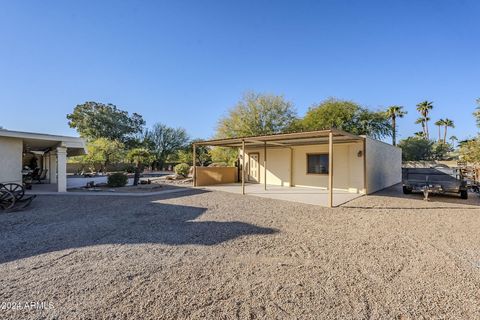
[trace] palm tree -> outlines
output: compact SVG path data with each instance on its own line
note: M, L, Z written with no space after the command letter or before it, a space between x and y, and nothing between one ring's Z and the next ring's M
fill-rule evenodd
M426 138L424 136L424 132L422 131L420 132L415 132L414 135L415 137L424 138L422 139Z
M450 128L455 128L454 121L450 119L446 118L444 121L444 138L443 142L446 143L447 134L447 130L450 126Z
M422 136L424 139L426 135L425 134L425 119L422 117L416 120L415 124L421 124L422 128L422 130L421 135L417 134L417 136Z
M456 136L452 135L450 138L450 140L453 148L454 146L455 148L455 141L458 141L458 138Z
M429 121L428 116L431 109L432 111L433 107L433 102L425 101L423 101L416 105L417 107L417 111L419 111L422 117L425 119L424 124L424 130L425 136L428 140L429 137L428 122Z
M396 106L391 106L387 108L386 112L386 116L391 119L392 131L392 143L395 147L396 145L396 132L397 134L396 119L399 118L403 118L407 113L408 112L404 111L402 106L398 106L394 105Z
M428 123L431 119L431 118L427 116L427 117L424 118L424 124L426 135L426 139L429 139L429 134Z
M442 128L445 124L445 120L444 119L440 119L434 123L436 124L434 125L438 126L438 142L442 141L441 140L441 126Z

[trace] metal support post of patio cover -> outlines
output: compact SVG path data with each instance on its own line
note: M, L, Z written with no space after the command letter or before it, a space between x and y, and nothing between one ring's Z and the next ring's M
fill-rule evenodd
M264 141L264 190L267 190L267 143L268 142Z
M245 156L246 158L245 151L245 140L242 140L242 168L241 172L242 176L242 193L244 196L245 192Z
M332 208L333 206L333 132L330 131L329 134L329 163L328 184L328 207Z
M294 176L293 169L294 157L293 153L294 151L292 147L288 148L290 149L290 182L289 187L293 187L295 185L294 182Z
M197 145L193 144L193 165L192 182L194 187L196 187L197 186L196 181L196 146Z

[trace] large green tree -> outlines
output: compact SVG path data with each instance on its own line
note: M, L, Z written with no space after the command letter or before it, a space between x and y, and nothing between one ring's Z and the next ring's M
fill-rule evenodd
M386 113L387 117L391 120L392 134L392 143L395 147L396 145L397 125L396 120L397 122L397 118L403 118L407 113L403 108L402 106L398 106L394 105L387 108Z
M196 153L195 159L196 157L196 163L193 165L199 166L197 165L203 166L207 166L212 162L212 158L210 152L209 154L210 148L211 147L205 146L196 146ZM202 141L203 140L195 139L197 140L193 140L191 144L189 145L188 150L191 151L193 148L193 143ZM189 152L192 156L192 164L193 162L193 156L192 152Z
M402 150L402 156L404 161L419 161L442 160L448 160L453 149L451 145L442 141L436 142L424 138L423 131L420 136L410 137L400 141L398 145Z
M236 106L229 110L227 116L220 119L217 128L216 136L220 138L228 138L246 136L271 134L284 132L288 130L296 118L296 113L292 104L284 99L283 96L267 95L255 93L248 93L238 102Z
M238 149L232 148L218 147L214 147L209 150L209 152L211 156L212 162L219 164L224 164L228 166L234 166L236 161L237 161L239 153L238 154Z
M303 119L299 120L296 126L302 130L307 131L334 128L340 129L358 135L367 135L376 138L383 138L392 135L392 128L388 117L385 112L381 111L375 112L361 106L355 102L331 98L311 107L310 108Z
M150 130L146 129L144 140L145 140L145 144L149 146L155 156L156 164L158 168L162 168L168 156L171 156L181 149L185 148L189 140L189 138L184 128L173 128L161 123L156 123Z
M128 143L135 139L136 135L141 132L145 123L141 115L134 113L130 115L127 111L120 110L114 104L105 104L91 101L76 106L71 114L67 114L68 123L71 128L75 128L81 136L91 140L101 138L105 138L111 140L117 140L124 143Z
M453 151L453 147L448 143L441 141L442 142L435 143L433 144L432 149L432 155L431 159L434 160L448 160L452 157L450 155Z
M475 139L469 140L462 143L461 144L459 151L460 158L463 160L476 165L480 165L480 136Z
M192 140L188 145L180 149L175 153L169 156L167 161L171 162L186 163L193 166L193 143L203 141L199 139ZM203 146L196 146L196 165L204 166L208 166L212 161L211 156L209 152L211 147Z
M82 156L78 156L78 161L88 168L93 171L97 170L105 171L105 167L111 164L117 163L123 161L125 156L125 148L123 143L117 140L111 140L104 138L101 138L93 140L87 142L87 149L88 153Z
M402 150L402 157L404 161L417 161L432 160L432 149L434 144L433 142L422 137L409 137L400 141L398 145Z

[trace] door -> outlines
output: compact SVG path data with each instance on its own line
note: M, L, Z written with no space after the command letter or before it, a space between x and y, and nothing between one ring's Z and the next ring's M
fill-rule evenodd
M251 153L249 156L249 181L254 182L260 182L260 174L259 157L259 153Z

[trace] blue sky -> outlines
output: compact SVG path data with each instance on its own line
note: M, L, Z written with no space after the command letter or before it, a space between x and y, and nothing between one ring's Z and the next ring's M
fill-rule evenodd
M448 117L454 120L458 127L451 132L461 138L475 135L477 130L472 114L475 107L475 99L480 97L480 1L173 1L0 1L0 125L8 129L63 134L76 134L68 126L65 116L78 104L88 101L112 103L128 111L142 113L149 126L157 121L186 128L192 138L208 138L213 135L217 120L248 91L282 94L295 105L299 114L303 115L309 106L328 97L349 99L374 109L394 104L405 106L410 114L400 121L400 138L417 131L415 104L423 100L434 101L433 119Z

